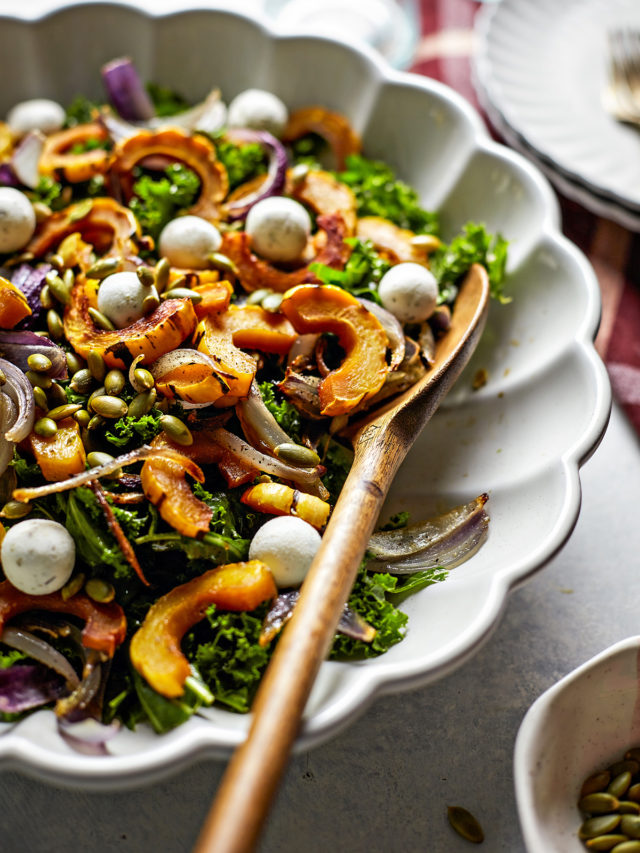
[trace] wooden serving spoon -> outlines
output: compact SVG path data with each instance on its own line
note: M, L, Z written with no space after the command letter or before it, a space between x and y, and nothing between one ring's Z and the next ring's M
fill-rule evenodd
M253 720L246 740L233 754L193 853L248 853L254 849L286 765L292 745L298 733L304 709L322 661L328 653L342 609L349 595L370 536L396 471L421 431L470 358L485 325L489 300L489 283L485 268L475 264L466 277L456 300L450 328L438 344L434 365L418 383L363 422L354 438L354 462L322 539L322 544L304 582L292 617L286 626L261 683L252 708Z

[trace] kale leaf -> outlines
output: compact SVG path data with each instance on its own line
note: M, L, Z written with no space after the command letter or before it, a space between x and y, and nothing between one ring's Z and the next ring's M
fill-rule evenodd
M144 232L157 239L164 226L182 210L193 204L200 190L201 182L195 172L180 163L173 163L164 170L164 176L156 178L144 173L134 184L133 190L135 194L130 203L130 207Z
M65 128L70 128L80 124L85 124L94 120L95 112L100 109L100 104L82 95L77 95L67 108L64 125Z
M438 281L440 289L440 302L452 302L457 292L457 283L474 262L485 266L489 275L491 287L491 295L503 303L508 303L511 299L503 294L503 288L507 257L508 242L499 234L494 236L488 232L483 224L468 222L464 227L461 233L448 244L442 244L430 257L430 269Z
M170 88L159 85L153 82L146 83L146 89L150 97L154 107L156 116L161 117L171 116L184 111L189 108L190 104L181 94Z
M299 412L296 407L282 396L274 383L266 381L259 384L260 392L264 403L279 425L293 441L300 442L302 431L302 424Z
M379 283L384 274L390 269L390 264L379 255L370 240L361 240L357 238L348 238L344 241L352 247L352 252L343 270L337 270L318 262L310 264L309 269L319 278L322 283L338 286L355 296L369 299L380 304L380 299L377 292Z
M267 171L267 163L264 151L261 145L257 143L252 143L237 145L225 139L218 137L215 141L217 156L226 169L229 181L229 191Z
M163 413L159 408L153 408L150 412L137 418L133 418L126 416L119 419L112 424L111 430L106 430L105 439L119 448L126 447L133 439L140 440L146 443L152 440L161 430L159 420Z

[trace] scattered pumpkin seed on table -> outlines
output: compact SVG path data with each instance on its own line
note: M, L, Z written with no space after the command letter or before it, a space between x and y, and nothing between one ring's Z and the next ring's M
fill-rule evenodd
M449 822L452 827L460 836L473 843L479 844L484 841L484 833L480 824L473 814L463 807L457 806L447 806L447 814Z
M577 805L585 818L578 830L578 836L583 842L586 849L596 851L613 851L613 853L640 853L640 760L640 749L634 747L626 752L623 758L613 762L609 766L594 773L583 781Z

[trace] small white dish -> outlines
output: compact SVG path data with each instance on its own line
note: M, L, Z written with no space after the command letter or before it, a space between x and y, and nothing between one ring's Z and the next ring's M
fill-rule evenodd
M577 807L581 786L586 778L621 758L629 748L640 745L640 637L635 636L615 644L574 670L550 688L535 701L523 719L516 741L514 757L514 775L519 818L528 853L583 853L586 849L577 834L583 818Z

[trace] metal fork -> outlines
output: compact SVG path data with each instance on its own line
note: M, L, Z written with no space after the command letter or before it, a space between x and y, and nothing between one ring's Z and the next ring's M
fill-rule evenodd
M640 32L627 29L612 30L608 35L609 62L608 69L608 81L603 94L603 103L608 112L619 120L640 125Z

